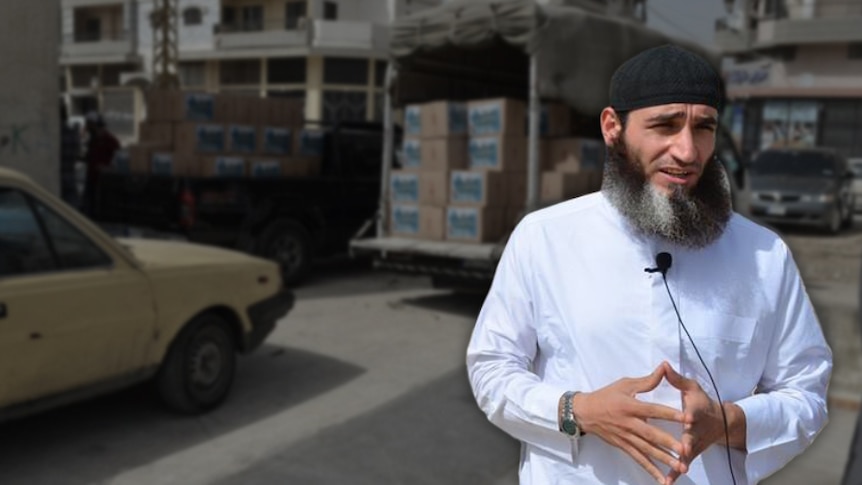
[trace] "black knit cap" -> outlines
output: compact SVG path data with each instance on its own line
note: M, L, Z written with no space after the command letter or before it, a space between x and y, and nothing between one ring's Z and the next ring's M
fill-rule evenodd
M700 104L711 106L721 112L724 104L723 85L721 77L706 59L690 51L675 45L663 45L642 52L623 63L615 72L610 83L610 105L616 112L622 112L659 105L675 103Z

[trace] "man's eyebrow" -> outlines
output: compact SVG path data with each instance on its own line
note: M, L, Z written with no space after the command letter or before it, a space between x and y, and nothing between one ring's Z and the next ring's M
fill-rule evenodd
M716 117L707 115L702 116L698 117L697 122L698 125L713 127L718 125L718 121Z
M647 118L646 122L664 122L671 121L676 119L685 117L685 113L682 111L675 111L677 112L663 113L657 114Z

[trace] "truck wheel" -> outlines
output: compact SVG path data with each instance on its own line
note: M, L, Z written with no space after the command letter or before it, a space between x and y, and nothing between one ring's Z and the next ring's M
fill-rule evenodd
M306 275L309 269L312 257L311 237L305 228L297 222L290 220L282 220L271 223L262 233L259 242L259 255L279 263L281 269L283 285L294 285L302 280Z
M179 412L190 414L198 414L215 408L225 400L231 387L236 366L236 348L228 323L216 314L204 314L192 320L180 333L172 344L156 378L156 382L161 399L171 408Z

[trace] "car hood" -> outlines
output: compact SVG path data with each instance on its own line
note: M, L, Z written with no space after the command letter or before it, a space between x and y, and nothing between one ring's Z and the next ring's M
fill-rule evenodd
M799 193L810 193L814 194L827 193L834 191L834 181L829 179L806 177L780 176L760 176L752 175L750 179L751 190L756 192L765 191L769 191Z
M130 252L144 267L153 268L178 267L196 267L238 265L271 265L275 264L266 260L248 255L242 252L186 242L131 238L118 238L117 241Z

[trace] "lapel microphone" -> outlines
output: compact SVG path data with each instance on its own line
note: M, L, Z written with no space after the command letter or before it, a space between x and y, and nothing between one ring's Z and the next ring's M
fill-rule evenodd
M652 268L645 268L644 271L648 273L654 273L659 272L664 277L672 265L672 254L665 252L661 252L656 255L655 260L656 267Z
M693 340L682 319L669 287L667 279L667 272L672 265L672 257L670 253L666 252L660 252L655 256L655 268L645 268L644 271L648 273L661 273L666 290L678 319L678 323L684 331L696 354L708 376L715 392L719 405L723 419L728 466L733 484L736 485L736 481L733 470L730 452L729 431L726 414L721 397L714 379L711 373Z

